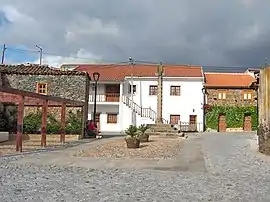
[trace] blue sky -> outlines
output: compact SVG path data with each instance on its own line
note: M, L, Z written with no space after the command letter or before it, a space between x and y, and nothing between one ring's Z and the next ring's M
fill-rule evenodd
M37 51L36 53L32 52L23 51L23 50L27 50L27 48L22 46L13 46L6 44L7 50L6 48L5 57L5 61L8 63L12 62L13 63L23 63L27 61L28 62L32 62L36 61L39 57L39 53ZM2 47L3 49L3 45L2 43Z
M27 50L27 47L21 46L17 46L6 44L7 50L6 48L5 55L5 61L8 63L22 63L26 61L32 62L37 60L39 56L39 55L38 51L37 53L24 51L22 50ZM7 19L4 12L0 10L0 34L1 36L1 32L5 30L7 27L12 25L12 22ZM4 44L0 44L1 48L1 57Z

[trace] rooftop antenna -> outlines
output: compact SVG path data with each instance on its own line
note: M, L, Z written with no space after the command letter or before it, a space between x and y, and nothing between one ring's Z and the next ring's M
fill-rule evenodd
M39 63L41 67L42 63L42 54L43 50L40 46L36 45L36 46L39 50L40 56L40 63Z

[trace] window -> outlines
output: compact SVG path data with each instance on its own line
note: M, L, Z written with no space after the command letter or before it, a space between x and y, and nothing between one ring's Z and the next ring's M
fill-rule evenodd
M170 124L178 124L178 123L180 120L180 115L170 115Z
M218 95L218 99L222 100L220 99L226 99L226 92L222 91L224 92L219 92Z
M47 92L47 83L37 83L36 88L36 93L43 94L45 94L46 96Z
M117 122L117 114L107 114L107 123L114 124L118 123Z
M136 93L136 85L133 85L133 93ZM128 93L130 94L131 92L131 85L129 85Z
M197 115L190 115L189 118L189 124L196 124L197 122Z
M243 95L243 100L251 100L253 96L252 95L252 91L243 91L242 97Z
M149 88L149 95L157 95L158 90L157 85L150 85Z
M180 86L170 86L170 95L173 96L180 96Z

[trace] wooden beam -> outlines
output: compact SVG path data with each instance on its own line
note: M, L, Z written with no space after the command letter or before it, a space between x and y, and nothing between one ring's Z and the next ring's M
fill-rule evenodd
M23 128L23 124L24 108L24 96L20 96L20 98L18 106L17 124L17 128L16 141L16 151L18 151L22 152L22 140Z
M84 138L85 136L86 121L85 118L84 114L85 112L85 107L81 107L81 112L82 116L81 117L82 125L82 129L81 134L79 138L80 139Z
M13 88L0 86L0 92L9 93L9 94L25 96L25 97L36 98L42 100L47 100L56 102L61 103L65 102L65 103L69 104L74 105L84 106L85 102L81 101L77 101L63 98L46 95L44 95L36 93L25 91L20 90Z
M62 103L61 112L61 128L60 141L61 143L65 143L65 139L66 129L65 131L66 125L66 104L64 103Z
M47 124L47 116L48 106L48 102L46 99L43 103L42 112L42 118L41 133L41 145L42 147L46 147L46 140Z

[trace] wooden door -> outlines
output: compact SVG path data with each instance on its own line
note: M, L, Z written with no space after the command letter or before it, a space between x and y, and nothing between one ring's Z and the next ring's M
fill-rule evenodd
M118 84L109 84L111 85L106 85L105 90L106 98L106 102L119 102L120 92L120 85Z
M250 115L245 115L244 118L244 125L243 130L247 132L252 131L252 119Z
M226 132L226 116L222 114L220 114L218 120L218 132Z
M170 115L170 124L174 124L172 125L178 124L178 123L180 120L180 115Z
M190 115L189 118L189 131L196 131L197 129L197 115Z

